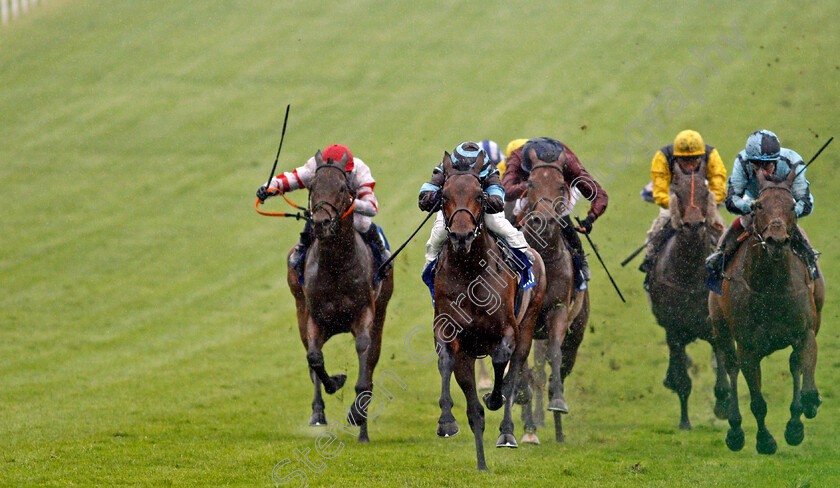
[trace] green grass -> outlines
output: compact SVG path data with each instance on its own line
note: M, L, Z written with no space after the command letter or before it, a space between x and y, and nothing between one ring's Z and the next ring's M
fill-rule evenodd
M255 188L268 176L287 102L293 104L280 168L291 169L328 143L345 142L374 170L382 213L376 219L396 245L421 221L415 194L442 153L463 140L491 138L505 145L512 138L547 135L559 138L590 164L613 142L623 142L625 129L668 87L680 89L688 101L676 117L657 109L663 129L652 131L663 146L682 128L694 128L721 151L728 168L750 131L767 127L807 159L837 128L840 80L839 15L835 3L731 2L664 7L659 3L590 2L584 5L443 2L49 1L0 29L0 358L0 486L272 486L271 469L298 449L313 448L319 429L307 428L312 390L284 276L284 253L297 238L299 223L260 217L252 209ZM835 142L809 170L817 211L802 222L819 251L828 286L816 380L825 401L798 448L782 442L791 389L785 352L763 362L769 427L780 443L777 455L763 458L754 451L755 424L742 386L747 447L733 454L723 444L727 424L712 417L712 375L707 344L689 347L697 366L690 406L693 432L678 431L678 400L661 385L668 359L663 332L652 319L637 270L616 264L641 242L656 210L637 198L651 161L638 150L607 186L611 206L592 234L629 302L622 305L593 260L592 322L567 388L566 444L554 444L552 428L539 431L544 444L505 451L493 449L501 413L487 412L488 473L477 473L462 393L452 389L462 434L447 440L435 438L439 378L435 363L418 364L405 353L403 341L411 329L432 320L430 300L419 278L425 231L400 255L379 370L392 369L408 384L370 425L371 445L357 445L349 435L336 431L345 448L318 473L309 472L309 486L694 486L817 487L840 485L838 303L831 280L838 270L836 175L839 150ZM702 105L682 88L676 78L698 60L690 53L732 34L736 20L750 57L726 45L732 63L717 60L718 76L707 76ZM325 351L329 371L357 375L355 353L349 336L332 339ZM337 422L352 399L352 385L327 400L327 418ZM427 328L414 343L431 353L431 335Z

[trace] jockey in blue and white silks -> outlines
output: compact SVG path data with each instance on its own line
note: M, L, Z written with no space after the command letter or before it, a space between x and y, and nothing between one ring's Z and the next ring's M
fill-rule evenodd
M794 208L797 218L809 215L813 210L814 199L807 181L802 157L793 150L781 147L777 136L769 130L760 130L749 135L745 148L736 157L731 175L727 183L727 195L724 206L733 214L740 215L722 235L716 252L707 258L706 264L712 282L720 283L723 277L725 262L738 250L738 236L751 229L753 205L759 194L759 185L757 175L759 171L768 176L774 175L780 178L787 177L791 171L797 172L791 189L795 203ZM796 225L792 238L791 248L804 262L813 279L817 276L816 260L819 254L811 246L807 239Z
M488 230L505 239L511 248L519 249L526 254L532 263L533 257L523 233L514 227L504 216L504 205L505 193L501 185L497 168L489 158L485 158L485 162L480 175L484 192L488 194L484 220ZM438 203L438 194L445 180L442 165L434 167L432 179L421 187L419 197L419 205L422 210L429 211ZM443 212L438 210L429 240L426 245L426 262L424 269L437 258L447 237ZM475 142L463 142L457 146L451 155L453 163L458 165L461 161L468 166L472 167L483 150Z

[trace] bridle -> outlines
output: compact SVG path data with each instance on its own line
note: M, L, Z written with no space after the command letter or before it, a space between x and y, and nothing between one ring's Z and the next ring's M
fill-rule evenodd
M539 204L543 201L549 202L552 209L552 211L556 213L555 204L555 200L552 200L547 197L542 197L529 205L529 214L534 212ZM541 164L534 165L531 169L531 173L535 170L539 168L550 168L558 171L563 173L563 168L557 165L550 163L539 163ZM567 188L564 183L563 188L564 195ZM526 191L523 197L527 194L527 188ZM563 197L562 193L560 196Z
M474 226L472 233L474 238L478 236L483 226L483 220L486 204L484 193L482 191L481 198L481 207L477 216L469 209L463 206L457 208L448 216L443 212L445 228L447 235L451 234L451 230L450 228L452 220L458 212L466 212L470 217ZM457 171L451 173L446 176L447 181L451 176L464 175L469 175L474 177L481 186L481 178L472 171Z
M355 195L352 195L352 201L348 208L342 213L336 206L325 200L322 200L310 206L310 215L314 216L315 212L319 210L324 210L330 216L326 223L327 228L331 229L339 223L343 219L352 212L355 206L356 199ZM344 194L350 195L349 182L349 178L345 170L340 167L326 164L316 168L315 173L317 176L318 171L328 168L339 170L342 174L347 182L342 192Z
M767 224L762 231L759 231L756 225L757 220L754 215L752 220L751 227L752 227L751 232L762 246L766 246L766 242L763 235L767 230L774 222L772 221ZM784 186L769 186L760 190L757 198L756 199L757 203L761 197L761 195L764 191L774 189L779 190L783 190L787 192L791 195L791 198L793 198L793 193L791 189Z

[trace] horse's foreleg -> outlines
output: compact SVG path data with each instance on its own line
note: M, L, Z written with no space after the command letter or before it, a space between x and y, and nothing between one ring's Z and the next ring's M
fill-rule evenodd
M528 389L528 385L523 381L522 372L527 365L527 358L530 352L533 334L534 315L529 316L527 313L522 323L530 326L520 327L518 337L515 338L515 348L510 363L510 368L504 380L504 412L503 419L500 425L500 435L497 441L496 447L507 447L514 448L518 447L514 433L514 425L512 419L512 407L518 388ZM525 396L529 399L530 395Z
M533 398L522 405L522 412L521 417L523 422L525 434L523 436L521 440L524 443L539 444L539 440L536 434L537 427L534 419L533 410ZM533 387L534 382L533 377L533 372L525 365L523 368L523 380Z
M311 426L321 426L327 424L325 413L325 405L322 397L321 386L321 382L316 373L310 368L310 376L314 386L314 396L312 404L312 414L308 424Z
M756 420L758 429L756 436L756 448L758 453L763 454L775 454L777 447L776 441L770 433L766 426L765 421L767 410L767 404L761 392L761 381L760 358L753 352L741 354L741 367L750 392L751 401L750 406L752 412Z
M307 360L311 369L317 376L323 384L325 391L329 394L333 394L344 385L346 378L346 374L339 374L331 377L326 372L322 348L325 341L323 337L320 329L310 316L307 320Z
M506 390L507 380L504 375L505 369L510 361L514 351L515 333L513 327L508 327L505 334L500 342L494 349L491 354L492 363L494 370L494 383L492 391L484 395L483 399L487 408L493 411L497 410L502 407L507 397Z
M817 345L815 335L815 330L809 329L806 333L804 340L802 355L802 392L801 396L805 417L810 419L816 416L818 408L822 402L815 381L815 371L817 360Z
M793 395L790 410L791 417L786 426L785 435L785 439L788 444L795 446L800 444L804 439L804 426L800 418L803 412L803 406L801 400L802 355L802 344L794 344L792 352L789 359L789 365L793 383Z
M742 449L745 443L744 432L741 426L742 422L742 418L739 407L738 398L738 377L740 369L738 356L736 352L734 340L729 335L718 338L719 347L721 347L725 357L724 363L730 380L730 390L728 402L728 420L730 427L726 435L726 445L733 451L738 451Z
M546 386L547 378L545 368L547 361L547 340L534 340L533 345L533 350L534 366L532 370L532 380L531 384L534 395L533 405L534 411L534 422L537 427L544 427L543 394Z
M728 403L730 388L729 379L727 375L725 363L726 359L721 347L718 344L716 339L712 339L711 343L716 361L717 365L715 369L716 375L716 382L714 388L714 392L716 399L714 410L715 416L720 419L727 419Z
M355 386L356 396L347 416L348 422L352 425L361 426L358 442L368 442L367 431L367 407L373 397L373 387L372 376L380 354L381 338L373 328L374 318L374 312L372 307L366 307L362 312L355 333L355 343L359 364L359 372L357 382Z
M485 427L484 410L478 398L476 389L474 371L474 359L459 352L459 356L454 366L454 371L456 380L464 393L467 404L467 414L470 426L474 434L477 458L477 469L481 471L486 471L487 467L485 459L483 444L483 435Z
M688 399L691 393L692 383L687 371L687 357L685 349L685 344L669 328L666 333L669 350L669 365L664 382L665 387L677 393L680 401L681 416L679 428L683 430L690 430L691 426L688 414Z
M451 396L450 385L451 378L455 365L455 358L451 347L449 343L436 340L436 348L438 351L438 367L441 378L441 393L439 401L441 412L436 433L440 437L450 437L455 435L460 431L455 418L452 413L453 401Z
M568 408L564 396L564 390L562 370L563 364L563 353L562 346L568 331L569 324L568 319L568 311L566 307L553 309L547 316L546 321L548 322L549 334L547 350L551 372L549 379L549 399L548 410L563 413L568 413Z

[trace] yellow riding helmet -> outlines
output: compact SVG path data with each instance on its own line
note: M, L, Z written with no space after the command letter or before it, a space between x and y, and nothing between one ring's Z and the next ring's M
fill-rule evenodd
M677 135L674 141L674 156L697 156L705 153L705 146L702 137L698 132L691 130L684 130Z
M527 143L528 139L517 139L510 141L506 148L505 153L505 158L509 158L511 153L523 146Z

